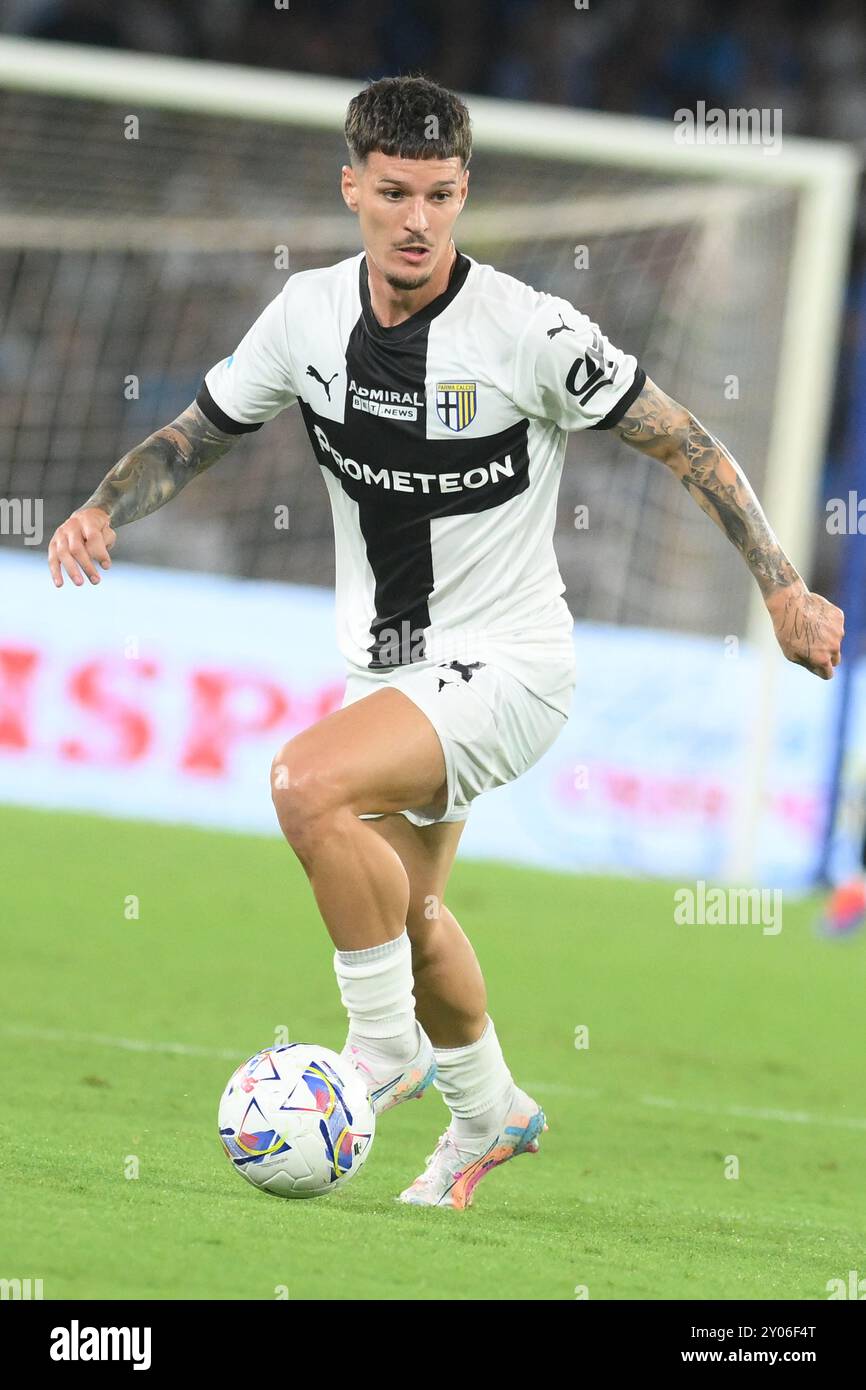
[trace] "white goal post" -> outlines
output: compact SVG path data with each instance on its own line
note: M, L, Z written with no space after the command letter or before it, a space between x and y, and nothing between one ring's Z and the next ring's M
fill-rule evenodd
M467 96L476 152L611 174L611 187L595 186L580 201L563 186L562 197L527 187L476 208L469 204L461 220L461 237L493 246L506 235L538 246L536 265L554 240L564 245L614 226L636 236L688 222L697 230L690 244L688 267L669 282L698 296L713 273L713 258L750 198L766 191L790 195L793 209L774 347L776 356L760 497L775 531L801 572L809 573L817 490L826 439L859 164L849 147L785 136L777 152L749 145L687 145L676 141L674 123ZM330 132L341 131L346 105L362 83L13 38L0 41L0 94L29 93L41 98L112 104L134 112L140 108ZM170 254L189 245L228 251L272 246L275 240L303 240L323 255L357 249L356 232L345 216L316 209L297 218L208 216L188 212L145 214L134 219L85 207L37 208L0 192L0 248L100 249ZM739 834L726 876L733 882L753 882L754 856L773 730L775 681L779 658L758 588L752 584L743 631L762 656L761 695L741 779L742 803L736 819ZM755 286L774 259L769 230L755 264ZM752 460L733 448L750 477ZM660 377L660 385L676 394L675 383ZM700 630L692 618L678 624Z

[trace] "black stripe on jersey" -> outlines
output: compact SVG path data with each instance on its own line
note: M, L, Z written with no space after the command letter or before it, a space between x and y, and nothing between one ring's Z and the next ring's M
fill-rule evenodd
M305 399L298 401L317 461L333 475L346 495L357 505L358 520L374 582L374 616L370 624L369 668L382 670L426 659L424 632L431 624L428 602L435 589L431 529L435 519L484 511L502 505L529 487L528 421L524 419L494 435L427 438L427 355L430 324L457 297L472 264L458 249L449 282L442 294L400 324L385 329L376 319L371 303L366 256L360 258L358 284L361 313L350 334L345 351L346 390L342 421L319 415ZM320 364L326 376L335 370L337 362Z
M369 335L384 342L402 342L420 329L425 327L448 306L462 287L470 267L470 260L455 247L456 257L446 289L432 301L407 319L392 327L383 327L376 318L371 303L366 255L361 258L359 269L359 289L364 325Z
M529 487L528 421L523 420L496 435L428 439L426 387L429 325L457 297L472 262L458 250L447 287L439 296L400 324L385 329L376 318L371 305L366 255L359 260L358 283L361 313L350 334L345 353L346 391L342 421L320 416L302 398L300 407L317 461L338 480L343 491L357 504L359 524L374 580L374 617L371 623L370 668L385 669L425 659L424 630L430 626L429 599L435 588L430 524L437 518L479 512L501 505ZM328 374L337 364L325 363L322 369Z
M371 623L370 669L384 669L425 659L424 631L431 623L428 601L435 587L430 522L448 516L472 514L498 507L529 488L528 420L524 419L496 434L461 440L414 438L396 422L378 422L378 436L369 429L374 417L359 414L347 403L348 424L317 416L303 400L300 407L318 462L338 480L343 491L357 504L359 522L374 580L375 617ZM459 490L442 491L442 475L453 475L461 484ZM388 486L369 480L377 474L387 478ZM386 429L393 443L382 448ZM407 490L395 488L395 473Z
M646 374L643 368L637 365L633 383L622 397L615 404L603 419L590 426L590 430L600 430L609 429L617 424L643 389L646 379Z
M261 429L263 422L249 424L235 421L220 408L213 399L205 381L203 381L196 397L196 403L210 422L218 429L224 433L233 434L242 434L252 432Z

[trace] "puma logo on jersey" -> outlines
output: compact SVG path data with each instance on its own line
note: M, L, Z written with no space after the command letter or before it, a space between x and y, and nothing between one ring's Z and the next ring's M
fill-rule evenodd
M614 382L616 370L615 362L604 360L601 335L593 329L592 341L583 355L576 358L569 371L565 384L570 394L576 396L581 405L585 406L598 391ZM578 384L578 377L582 369L586 374L584 380Z
M463 680L468 682L471 678L474 671L482 668L486 664L478 661L465 664L455 660L448 664L442 663L448 670L453 670L458 672ZM454 684L453 680L449 680L438 677L438 694L447 684Z
M326 381L320 374L314 365L308 364L307 369L307 374L319 382L325 389L328 401L330 401L330 383L340 374L335 372L333 376Z
M561 314L559 315L560 325L546 331L549 339L553 338L559 333L563 331L577 331L569 325L565 324Z

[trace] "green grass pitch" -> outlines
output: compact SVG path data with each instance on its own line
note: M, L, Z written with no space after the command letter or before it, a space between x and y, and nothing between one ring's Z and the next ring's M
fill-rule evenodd
M407 1299L573 1299L579 1287L592 1299L825 1299L827 1281L866 1270L862 1155L866 1138L862 987L866 937L825 943L811 929L816 902L786 903L781 933L765 937L758 926L676 926L669 883L567 876L458 860L448 901L475 944L489 984L489 1006L514 1077L544 1104L551 1124L539 1155L521 1157L483 1180L467 1213L406 1208L393 1197L416 1175L447 1121L438 1092L383 1116L368 1164L342 1194L312 1202L288 1202L259 1194L232 1172L216 1137L216 1106L231 1069L287 1026L291 1038L340 1048L346 1032L326 937L301 868L280 840L3 808L0 823L7 863L3 873L2 1150L0 1277L43 1278L45 1297L241 1299ZM124 917L129 895L139 898L139 920ZM589 1048L574 1047L578 1026L589 1028ZM124 1176L131 1154L140 1165L137 1179Z

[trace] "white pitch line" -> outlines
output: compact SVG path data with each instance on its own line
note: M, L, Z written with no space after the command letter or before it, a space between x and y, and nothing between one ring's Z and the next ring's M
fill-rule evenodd
M211 1047L173 1042L162 1042L34 1027L26 1025L2 1024L0 1034L32 1041L55 1042L101 1047L148 1054L168 1054L234 1061L243 1060L243 1050ZM769 1120L784 1123L866 1131L866 1119L854 1117L823 1117L806 1112L736 1105L716 1106L649 1095L635 1098L640 1105L739 1119ZM600 1089L571 1086L563 1083L535 1081L527 1084L526 1088L585 1100L600 1098L604 1094Z
M862 1131L866 1130L866 1119L854 1117L826 1117L803 1111L790 1111L782 1109L734 1105L716 1106L649 1095L628 1098L646 1106L699 1113L720 1117L761 1120L771 1120L789 1124L812 1125L823 1127L832 1127ZM523 1087L531 1092L535 1090L581 1099L600 1098L604 1092L559 1083L536 1081Z
M158 1042L97 1034L79 1033L62 1030L35 1028L25 1025L0 1025L0 1033L7 1036L36 1041L56 1042L103 1047L134 1052L172 1054L224 1060L244 1060L241 1050L207 1047L197 1045L171 1042Z
M641 1096L641 1104L663 1108L686 1109L699 1113L726 1115L730 1117L761 1120L773 1120L791 1124L827 1126L857 1130L866 1130L866 1119L851 1117L826 1117L816 1116L804 1111L792 1111L770 1108L733 1105L718 1107L711 1107L701 1103L681 1102L661 1097Z

